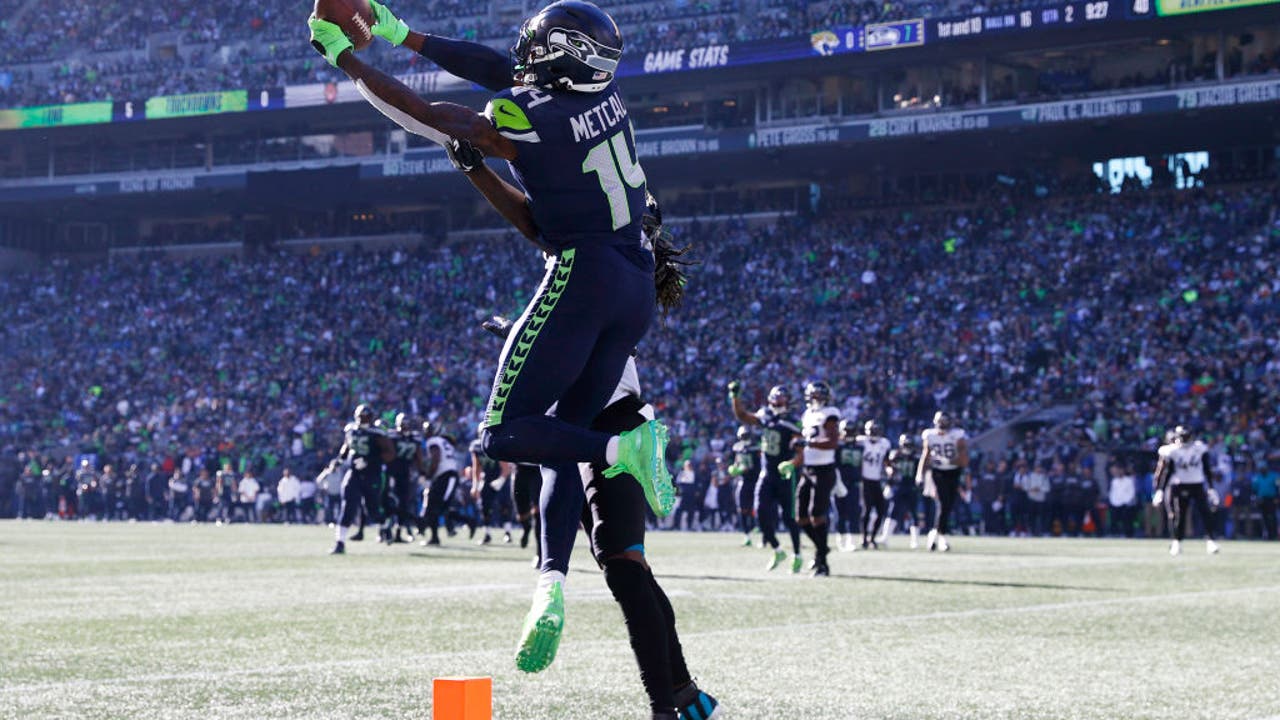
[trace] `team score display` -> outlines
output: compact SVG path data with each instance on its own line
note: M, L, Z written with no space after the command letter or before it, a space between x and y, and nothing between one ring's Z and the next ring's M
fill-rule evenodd
M1085 3L1085 19L1090 21L1097 20L1104 20L1108 18L1109 3L1105 1Z
M770 456L775 456L780 455L782 451L781 444L781 434L778 430L766 429L762 432L761 441L761 450L763 454Z

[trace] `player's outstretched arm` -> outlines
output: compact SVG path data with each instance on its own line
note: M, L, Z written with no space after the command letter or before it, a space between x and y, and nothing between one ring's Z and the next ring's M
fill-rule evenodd
M445 38L413 31L385 5L374 0L369 0L375 23L370 31L375 35L383 38L395 46L402 46L422 55L453 75L477 84L495 92L509 87L513 84L511 62L508 56L483 44Z
M499 134L490 122L474 110L453 103L439 102L429 103L396 79L366 64L355 55L350 41L336 24L311 16L308 21L311 32L311 45L332 64L345 72L356 84L358 90L377 109L405 129L444 145L450 137L469 141L488 156L510 160L516 157L516 143Z
M539 234L526 198L523 192L506 182L482 161L484 157L470 142L451 138L444 146L450 160L454 167L464 173L472 184L486 199L496 211L523 235L544 251L550 249L539 241Z
M741 383L735 380L729 383L727 387L731 405L735 418L742 423L749 426L755 426L760 424L759 418L748 411L742 402L741 397Z

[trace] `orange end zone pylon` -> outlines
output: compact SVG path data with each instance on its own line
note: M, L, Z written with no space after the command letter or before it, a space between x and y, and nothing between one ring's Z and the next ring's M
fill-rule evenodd
M492 720L492 677L443 677L433 680L433 709L432 720Z

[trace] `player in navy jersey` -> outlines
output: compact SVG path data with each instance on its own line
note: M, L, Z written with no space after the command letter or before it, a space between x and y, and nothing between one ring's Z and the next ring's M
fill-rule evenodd
M727 470L729 475L737 478L736 499L742 529L745 537L743 547L752 546L751 531L754 526L754 501L755 487L759 472L758 463L759 445L752 439L750 427L741 424L737 431L737 440L732 447L734 461Z
M505 544L512 541L510 530L510 518L512 514L512 487L508 484L515 470L511 464L492 459L484 452L482 439L478 436L470 445L472 488L472 497L478 503L483 534L477 544L490 544L491 538L490 528L502 522ZM483 433L483 424L478 432Z
M907 527L909 534L909 548L914 549L918 548L919 518L917 510L918 498L916 480L916 473L919 463L919 456L915 441L910 434L904 433L899 436L898 447L890 452L887 471L892 491L891 502L879 542L883 544L893 535L896 523L902 522Z
M786 556L775 534L780 517L790 536L793 549L791 567L792 573L799 573L803 566L800 545L800 530L794 516L796 493L793 442L801 437L801 430L789 412L790 396L784 386L774 386L769 392L766 406L753 413L747 410L741 399L741 383L733 380L728 387L731 406L737 420L746 425L760 428L760 468L756 486L755 511L764 541L773 553L767 566L769 570L775 569ZM785 469L788 462L792 463L790 475Z
M395 453L393 445L382 430L374 426L374 413L367 405L359 405L354 413L354 421L344 428L344 443L339 453L339 459L350 464L350 469L343 481L342 502L339 521L335 530L336 542L330 554L343 554L349 528L357 519L361 506L374 524L381 523L381 498L383 491L382 465L392 459Z
M633 650L649 700L654 720L710 720L723 716L718 700L699 689L689 673L675 626L675 615L669 600L650 570L644 551L645 518L643 494L637 484L610 482L603 477L603 466L586 466L581 470L587 481L582 506L582 521L607 584L623 613ZM681 258L685 250L676 248L661 228L661 214L655 199L649 198L645 222L645 234L650 237L659 268L655 276L656 292L664 311L679 306L685 280L682 268L689 263ZM641 399L635 362L630 360L608 406L592 423L603 431L625 431L651 419L654 409ZM450 159L492 203L502 181L470 155L475 150L455 143L450 146ZM534 643L521 645L517 665L526 670L541 669L553 660L558 646L559 634L533 635ZM482 323L484 329L505 340L511 329L511 322L497 316ZM512 222L529 238L536 236L531 219L525 218ZM516 476L537 474L537 466L520 466ZM562 582L554 583L554 593L562 599ZM530 613L529 622L541 622L546 619ZM550 576L543 568L542 579Z
M451 55L374 2L374 34L427 55L447 69L452 62L479 67L462 76L483 75L496 93L482 114L456 104L424 101L400 82L360 61L339 26L312 16L308 21L313 46L333 65L343 70L371 104L405 128L444 145L452 138L467 142L486 155L508 160L543 244L550 251L545 278L505 345L486 412L485 451L496 460L541 464L553 479L563 474L578 484L577 462L604 464L610 477L626 473L636 478L657 515L670 514L676 496L664 460L667 428L655 420L614 436L589 428L621 377L628 355L651 325L655 306L654 263L640 229L645 203L645 177L637 157L628 111L613 78L624 47L615 21L595 5L579 0L562 0L546 7L522 24L512 51L514 65L477 48ZM567 524L572 518L544 514L544 524ZM556 403L556 415L545 414Z
M480 78L495 94L483 114L455 104L425 101L401 83L359 60L339 26L311 16L311 44L333 65L343 70L374 107L408 130L444 145L462 141L488 156L507 160L521 190L504 186L495 207L520 209L530 216L512 224L536 230L538 244L548 251L547 274L503 347L486 414L483 449L494 459L542 465L544 481L542 511L544 570L565 574L583 493L578 462L606 467L603 477L634 477L657 516L669 515L676 496L665 461L666 427L654 419L628 431L612 434L589 427L619 383L629 355L652 323L655 308L654 259L641 230L646 201L644 172L637 161L629 114L613 79L624 44L613 18L588 1L562 0L544 8L521 25L509 62L481 45L442 42L413 31L380 3L370 3L375 15L374 34L419 52L462 77ZM535 596L533 609L545 609L548 625L555 625L551 592Z
M404 530L412 533L418 521L418 500L421 495L414 472L425 474L426 467L422 450L423 439L416 430L416 423L403 412L396 415L394 431L388 435L395 449L394 457L387 463L387 473L390 485L391 506L394 510L394 516L386 519L387 525L383 532L385 541L398 543L407 542L403 535ZM394 538L390 526L395 523Z
M837 467L840 479L847 491L842 495L836 492L835 503L837 514L837 524L838 542L842 551L854 551L857 546L854 536L860 529L860 493L848 491L860 489L861 483L862 447L855 440L857 434L852 419L841 419L839 426L841 442L837 455Z

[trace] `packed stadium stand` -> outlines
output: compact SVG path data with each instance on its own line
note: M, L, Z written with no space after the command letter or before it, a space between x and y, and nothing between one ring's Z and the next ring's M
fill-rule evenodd
M628 42L622 81L650 187L661 197L672 233L697 256L684 306L652 331L639 352L645 393L673 428L672 460L695 458L703 483L736 430L724 396L726 382L741 378L753 403L772 385L827 379L850 419L884 421L891 436L920 430L937 407L953 411L975 439L978 475L1009 491L1015 461L1105 479L1112 459L1149 472L1152 449L1169 425L1186 422L1214 444L1240 508L1252 508L1252 474L1280 466L1280 348L1271 325L1280 308L1275 257L1280 256L1280 82L1280 15L1274 6L1157 18L1149 3L793 2L786 0L644 0L611 4ZM489 313L518 313L542 272L538 254L505 230L432 144L398 129L368 107L306 43L301 10L281 1L223 7L180 0L155 10L116 2L20 1L0 25L0 266L13 267L0 281L0 516L15 514L23 487L73 478L80 459L92 465L255 468L271 485L286 465L311 478L330 458L354 403L429 416L469 439L488 393L499 348L478 326ZM398 8L414 28L507 46L530 6L505 0L461 0ZM480 107L486 96L415 55L376 44L369 56L426 94ZM996 523L998 491L981 493L972 512L989 528L1027 530L1008 501ZM23 480L22 468L54 470L45 480Z

